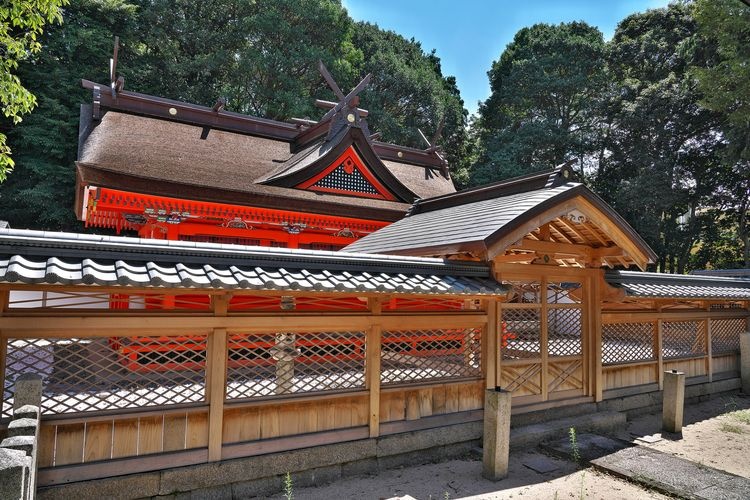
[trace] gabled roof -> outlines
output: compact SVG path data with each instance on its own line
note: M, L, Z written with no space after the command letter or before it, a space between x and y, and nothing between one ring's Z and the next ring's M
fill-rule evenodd
M400 257L203 243L143 239L82 234L0 229L0 283L44 284L173 288L274 290L286 291L431 294L472 296L505 293L505 288L490 277L489 266L436 259Z
M544 223L578 209L615 228L621 235L617 243L627 249L641 267L657 257L641 237L609 206L582 184L567 181L567 168L564 164L556 170L515 179L511 181L418 202L411 208L409 216L360 239L343 250L410 255L443 255L469 253L491 259Z
M385 165L376 154L363 129L355 126L348 125L341 128L333 137L313 143L292 156L261 181L266 184L292 188L299 187L307 181L318 176L328 169L337 167L339 158L349 150L353 150L364 168L387 189L387 193L382 193L386 198L410 203L419 197L400 181Z
M674 298L700 300L723 299L750 300L750 279L725 278L720 277L620 271L606 271L605 280L614 287L624 289L627 296L642 298Z
M452 181L439 173L444 166L441 160L429 152L374 141L359 122L332 140L333 125L341 126L341 119L311 124L296 124L258 118L207 107L120 90L114 93L109 86L84 81L83 86L94 91L93 105L82 107L78 168L78 189L91 185L157 195L335 215L344 215L381 220L398 220L415 198L435 196L455 191ZM303 169L296 176L311 172L330 157L326 153L346 144L353 145L375 175L394 195L392 201L343 195L339 193L316 193L294 188L284 181L295 172L285 168L293 165Z

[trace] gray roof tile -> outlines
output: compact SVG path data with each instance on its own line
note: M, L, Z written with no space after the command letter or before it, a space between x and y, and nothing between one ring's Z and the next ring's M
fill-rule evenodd
M622 271L610 271L605 274L606 281L614 287L624 289L627 296L642 298L675 298L701 300L720 299L750 300L750 279L725 278L710 276L666 274L660 273L649 273Z
M9 230L0 230L0 282L33 284L42 283L74 285L170 288L252 289L259 290L307 290L329 292L371 292L479 295L504 293L506 288L490 278L488 266L431 259L238 246L61 233Z

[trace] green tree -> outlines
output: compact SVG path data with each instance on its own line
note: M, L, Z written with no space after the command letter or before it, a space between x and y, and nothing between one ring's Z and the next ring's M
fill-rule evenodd
M619 24L609 47L608 65L617 89L609 104L609 120L612 131L607 143L609 154L599 165L593 185L636 229L649 243L659 256L658 268L663 272L684 272L689 268L691 253L708 229L716 223L716 211L712 210L715 192L720 189L725 170L720 160L722 145L720 129L721 116L698 104L703 96L690 72L690 67L702 63L705 54L689 7L683 4L673 4L668 7L631 15Z
M702 102L706 107L725 114L723 129L727 147L724 158L730 174L725 185L730 187L718 192L716 203L725 210L721 222L735 228L743 247L742 262L735 260L733 265L750 266L750 6L738 0L697 0L693 11L702 36L715 50L715 57L705 65L692 67L703 95ZM725 251L733 246L718 243ZM725 258L723 262L731 263L732 259Z
M10 176L0 191L0 214L15 227L64 230L80 230L80 224L75 220L73 209L75 178L74 167L78 141L79 103L92 101L90 93L80 87L81 76L106 83L109 77L107 62L112 53L113 35L118 34L129 41L134 30L135 7L124 0L74 0L64 11L64 24L51 26L40 39L44 49L19 66L19 76L29 84L29 90L38 97L39 108L9 133L9 140L15 151L17 166L15 174ZM128 62L129 50L123 50L121 64Z
M363 60L359 74L369 73L373 75L372 82L362 94L362 102L369 112L368 121L372 129L382 134L381 140L419 148L427 147L417 132L419 128L430 139L442 121L443 125L440 143L445 149L445 156L455 172L466 169L468 154L466 122L468 113L465 109L454 76L443 77L440 61L435 52L425 53L420 43L413 39L408 40L394 32L383 30L371 23L356 23L353 39L354 46L363 52Z
M15 124L22 120L22 115L30 113L36 105L36 97L23 84L17 73L18 63L41 51L42 45L38 38L42 33L46 24L62 21L61 8L69 0L10 0L0 4L0 77L0 104L4 116ZM0 182L6 179L7 173L13 168L14 163L10 156L11 151L6 141L6 135L0 132Z
M520 30L488 72L492 92L489 98L480 106L478 123L479 161L471 173L471 184L480 184L553 166L572 158L583 160L596 149L597 138L600 133L600 100L607 82L605 67L605 45L601 31L580 21L556 25L538 24Z

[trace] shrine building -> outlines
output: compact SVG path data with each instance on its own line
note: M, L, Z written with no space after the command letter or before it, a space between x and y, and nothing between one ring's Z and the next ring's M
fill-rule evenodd
M82 81L92 100L81 106L78 157L69 174L76 177L75 212L87 234L0 229L0 438L13 414L15 379L29 370L43 377L37 477L40 497L83 496L93 486L125 499L202 492L228 498L272 494L287 471L302 485L327 478L464 454L482 439L485 391L499 388L511 394L513 427L566 415L595 428L598 421L624 421L628 414L654 410L660 403L666 369L686 373L688 399L737 391L741 384L740 336L749 329L750 279L700 275L681 276L646 272L657 256L626 220L577 179L571 163L488 185L457 192L435 136L420 149L383 142L368 126L368 113L358 96L368 77L345 96L321 64L321 72L338 101L317 101L326 111L321 120L274 121L227 111L223 99L208 107L127 91L120 79L104 84Z

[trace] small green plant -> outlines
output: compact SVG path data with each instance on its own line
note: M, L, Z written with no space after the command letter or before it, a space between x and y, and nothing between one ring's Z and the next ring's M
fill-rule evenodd
M571 457L576 464L580 464L581 458L577 440L577 436L575 428L571 427L569 430L569 442L571 450Z
M291 475L288 471L284 478L284 495L287 500L293 500L294 496L293 489L293 483Z
M750 425L750 410L737 410L739 411L734 411L731 415L734 419L744 424L746 424Z
M444 500L450 500L450 496L449 492L445 491L444 494Z
M728 432L738 434L743 434L745 433L745 429L741 426L735 424L727 423L726 422L721 424L720 429L720 430L724 432Z

